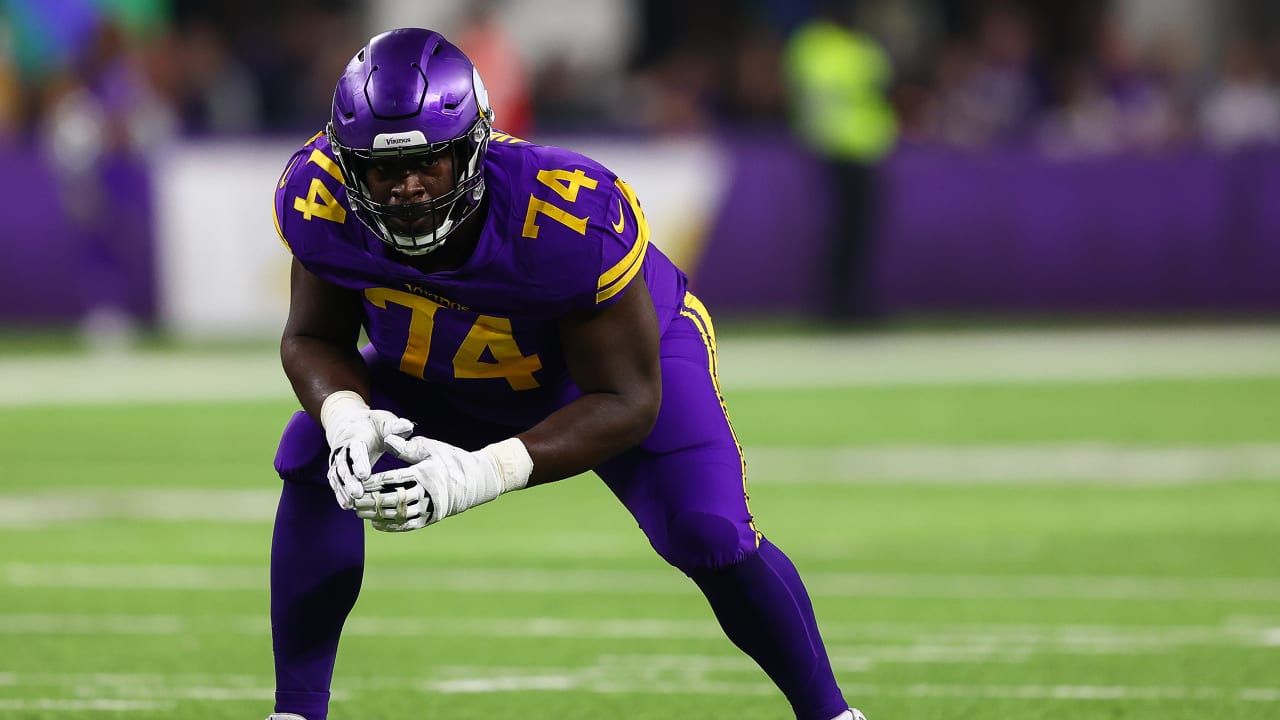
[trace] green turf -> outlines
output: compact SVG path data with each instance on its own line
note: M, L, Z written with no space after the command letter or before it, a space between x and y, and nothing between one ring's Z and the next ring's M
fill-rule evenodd
M876 720L992 719L1257 720L1280 717L1280 487L1276 479L1189 484L836 484L823 477L788 485L766 476L752 480L752 507L763 530L790 553L809 583L839 677L849 697ZM272 680L266 591L274 445L291 404L261 403L0 409L6 471L0 478L0 718L144 717L260 720L269 711ZM339 657L332 718L388 718L720 718L746 720L789 717L784 701L720 634L700 595L652 553L634 523L593 478L586 476L509 497L420 533L369 536L367 582ZM799 391L727 391L742 444L765 447L1099 443L1138 447L1211 447L1280 442L1280 379L847 388ZM267 503L234 518L178 522L77 505L75 493L64 496L74 520L62 520L52 492L88 488L97 503L117 489L229 491ZM19 523L23 513L55 518L45 523Z

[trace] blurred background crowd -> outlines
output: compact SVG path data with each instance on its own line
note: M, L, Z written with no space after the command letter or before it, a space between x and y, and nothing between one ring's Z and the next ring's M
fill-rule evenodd
M406 4L373 0L278 0L1 0L0 5L0 138L17 143L43 129L56 129L69 110L101 113L116 140L257 133L309 133L324 120L336 74L381 18L391 25L433 22L475 56L498 100L501 127L516 134L611 130L675 133L721 127L782 125L788 113L788 88L782 60L792 32L816 10L820 0L619 0L603 3L616 28L589 53L574 52L585 43L530 40L577 23L570 2L551 3L542 17L519 2L442 3L429 13ZM1193 143L1225 148L1280 141L1280 4L1267 0L852 0L838 4L887 54L893 68L886 92L899 121L902 141L974 148L1014 144L1065 154L1162 151Z
M607 138L607 163L630 178L670 227L654 236L694 275L700 295L728 312L819 314L844 325L915 313L1271 313L1280 308L1280 212L1269 199L1280 178L1280 50L1280 1L1260 0L439 0L0 0L0 160L7 164L0 213L10 263L0 267L0 322L26 325L77 322L93 335L128 336L137 325L176 325L182 291L213 274L204 247L225 247L227 268L207 290L211 297L238 275L284 278L254 242L271 228L259 211L284 152L324 127L336 77L369 35L403 25L438 28L473 57L490 91L501 131L580 149L593 138ZM65 293L45 293L43 277L71 268L78 273ZM244 224L213 227L209 207ZM186 258L193 277L175 275L173 257ZM238 327L269 312L245 307ZM203 178L222 177L214 204ZM185 167L197 168L179 189L172 180ZM223 163L238 146L247 159ZM268 297L273 285L243 294Z

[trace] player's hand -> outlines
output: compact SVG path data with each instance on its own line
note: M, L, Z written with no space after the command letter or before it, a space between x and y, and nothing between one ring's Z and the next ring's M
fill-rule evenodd
M387 411L370 409L357 394L343 390L326 398L321 414L330 450L327 478L339 505L345 509L353 509L355 500L364 494L364 483L370 479L372 467L384 453L384 438L407 436L414 430L412 422Z
M353 503L357 516L369 520L374 529L384 532L405 532L422 528L441 519L435 513L435 501L418 476L423 469L410 473L405 469L380 473L365 482L365 494Z
M370 520L375 529L387 532L402 532L422 528L494 499L503 493L526 487L532 468L532 461L523 443L514 438L470 452L443 442L420 436L407 440L393 435L385 438L386 450L411 464L407 467L383 472L372 476L363 486L365 493L354 504L358 517Z

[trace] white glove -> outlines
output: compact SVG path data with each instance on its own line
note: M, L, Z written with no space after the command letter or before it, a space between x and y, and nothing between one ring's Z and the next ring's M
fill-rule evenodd
M365 495L355 501L356 515L369 520L376 530L394 532L416 530L497 498L501 494L526 487L533 467L532 459L522 441L512 438L469 452L446 443L420 436L407 440L392 435L385 438L385 449L412 465L376 474L364 483Z
M350 391L338 391L326 397L321 407L321 421L330 449L327 477L339 505L345 509L351 509L355 499L364 495L364 482L370 478L372 467L384 453L383 439L389 436L407 436L413 432L413 422L383 410L372 410L358 393Z

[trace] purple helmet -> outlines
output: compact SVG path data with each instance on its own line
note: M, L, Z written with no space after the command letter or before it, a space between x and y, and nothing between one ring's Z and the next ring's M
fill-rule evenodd
M402 28L373 36L348 64L336 86L327 134L342 170L350 202L358 217L383 241L403 254L420 255L435 249L478 208L485 189L482 167L493 117L485 88L472 61L438 32L415 28ZM376 160L430 155L446 151L452 154L455 184L451 192L419 203L393 205L375 202L366 183L366 169ZM385 220L403 218L402 228L429 214L435 218L430 230L420 233L392 231Z

